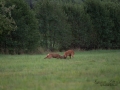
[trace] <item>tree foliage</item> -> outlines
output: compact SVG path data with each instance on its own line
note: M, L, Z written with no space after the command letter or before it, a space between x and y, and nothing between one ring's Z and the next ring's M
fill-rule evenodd
M36 10L38 21L39 19L39 30L42 36L41 43L41 45L45 47L45 48L52 49L56 49L65 48L69 47L69 46L71 42L71 33L69 24L66 22L67 18L65 14L61 8L61 6L57 5L55 4L57 3L50 2L46 0L42 1L40 1L37 6L37 10Z
M118 38L114 38L114 34L112 34L116 31L118 31L119 34L119 29L117 28L117 30L113 30L117 27L114 26L117 25L114 23L120 19L114 21L113 19L115 19L115 17L111 17L111 14L115 14L116 11L120 11L119 10L117 7L115 10L116 4L117 3L111 2L107 2L107 3L105 2L93 0L87 0L85 3L85 7L86 11L89 15L92 21L93 27L94 30L97 36L96 35L97 40L96 44L98 49L99 48L110 48L114 47L112 41L113 41ZM112 5L113 6L110 10L109 5ZM111 12L112 8L114 12L111 13ZM116 6L119 7L119 5Z
M5 1L1 1L0 4L0 22L1 20L0 25L0 35L4 34L8 34L12 31L16 29L16 24L14 20L11 16L11 10L13 10L15 6L16 5L14 5L7 7L5 5Z
M15 6L15 7L11 12L11 18L12 16L15 21L17 26L17 29L9 34L9 35L6 36L6 39L3 39L6 41L2 42L3 43L2 47L4 50L4 48L11 52L11 51L15 53L22 53L36 47L37 43L38 43L39 33L37 27L37 21L34 14L23 0L6 0L7 4L6 6L16 5ZM6 42L8 43L5 43Z
M0 0L0 46L1 52L10 53L17 53L33 51L33 50L38 48L38 47L47 49L52 50L64 50L70 48L92 49L119 49L120 47L120 0Z
M88 48L90 45L91 39L90 41L92 26L91 21L89 16L85 11L83 7L83 6L76 5L72 5L72 3L70 3L66 5L66 3L63 8L64 9L66 14L67 14L68 18L68 23L70 23L71 27L73 39L71 46L71 47L78 48L78 47L81 48Z

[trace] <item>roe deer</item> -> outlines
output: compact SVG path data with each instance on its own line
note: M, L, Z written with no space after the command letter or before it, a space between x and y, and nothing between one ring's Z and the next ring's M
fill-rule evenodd
M64 54L64 58L67 58L68 55L70 58L74 56L74 51L72 50L67 50Z
M48 54L47 55L44 59L49 58L49 59L52 58L57 58L57 59L62 57L58 54L50 53Z

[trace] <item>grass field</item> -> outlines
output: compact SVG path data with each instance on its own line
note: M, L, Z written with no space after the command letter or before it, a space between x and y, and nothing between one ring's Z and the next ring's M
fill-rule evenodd
M42 59L47 55L0 55L0 90L120 90L120 50L94 50L92 51L76 51L75 54L74 58L70 59ZM62 55L63 53L64 52L60 53Z

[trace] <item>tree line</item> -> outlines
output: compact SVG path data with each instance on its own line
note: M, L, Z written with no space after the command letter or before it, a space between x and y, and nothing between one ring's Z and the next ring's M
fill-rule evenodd
M31 52L35 51L39 48L41 48L47 50L64 50L70 48L89 49L120 49L120 5L119 0L66 0L13 0L0 0L0 52L3 53L10 54L8 53L14 54L18 54Z

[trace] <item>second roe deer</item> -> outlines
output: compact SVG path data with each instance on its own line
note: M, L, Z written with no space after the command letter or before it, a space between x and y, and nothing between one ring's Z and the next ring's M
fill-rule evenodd
M67 50L64 54L64 58L67 58L68 55L70 58L74 56L74 51L72 50Z

